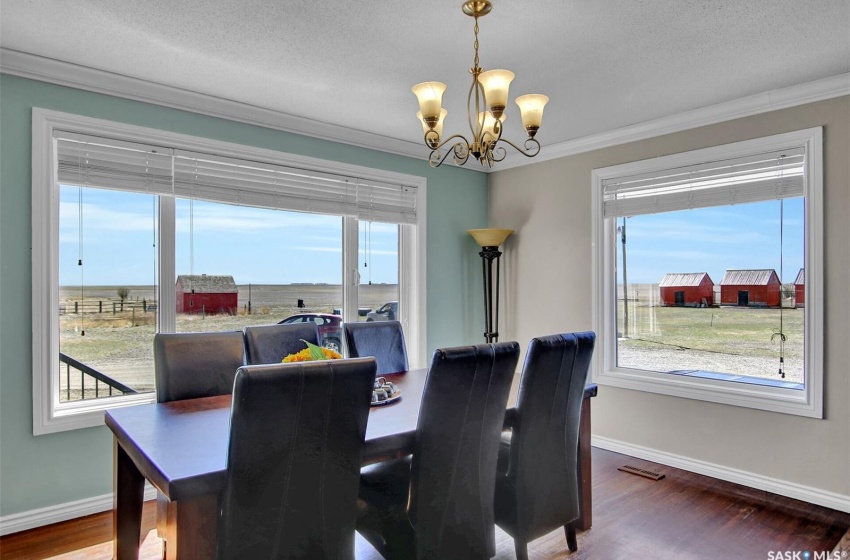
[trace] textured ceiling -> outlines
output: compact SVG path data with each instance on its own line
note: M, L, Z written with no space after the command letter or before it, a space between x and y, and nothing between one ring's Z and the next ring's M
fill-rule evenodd
M421 142L421 128L415 119L417 103L409 88L418 81L435 80L449 84L443 103L449 112L445 133L466 132L466 99L473 54L473 20L460 11L460 0L418 0L414 2L359 2L175 0L3 0L0 6L0 47L16 50L397 139ZM480 63L484 69L506 68L516 72L510 98L525 93L544 93L550 96L539 138L546 146L767 91L850 72L850 2L846 0L577 0L495 1L493 12L480 20ZM505 130L509 138L522 138L518 109L512 102Z

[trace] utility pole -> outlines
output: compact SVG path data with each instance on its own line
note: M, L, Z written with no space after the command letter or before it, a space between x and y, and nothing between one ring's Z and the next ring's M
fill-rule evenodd
M628 300L627 270L626 265L627 261L626 256L626 218L624 215L623 220L623 225L617 229L621 236L622 252L623 285L624 301L624 317L623 336L627 338L629 334L629 323Z

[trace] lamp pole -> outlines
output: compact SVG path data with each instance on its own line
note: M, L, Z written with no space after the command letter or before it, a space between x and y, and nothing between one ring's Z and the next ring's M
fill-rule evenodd
M502 254L499 250L497 246L484 246L479 254L482 259L482 272L485 302L485 331L484 335L487 343L498 342L498 314L499 306L500 274L499 259ZM494 260L496 269L495 294L493 283L493 270Z
M497 342L499 335L498 330L499 312L500 272L500 258L502 253L498 248L513 231L509 229L476 229L467 230L481 247L479 254L482 260L482 275L485 309L485 342L490 343ZM494 284L494 265L495 267L495 287Z

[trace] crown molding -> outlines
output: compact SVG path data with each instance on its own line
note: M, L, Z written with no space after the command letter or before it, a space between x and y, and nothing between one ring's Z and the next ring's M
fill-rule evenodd
M427 157L427 148L418 144L285 113L165 85L9 49L0 48L0 72L16 76L113 96L201 114L282 131L413 158L421 160Z
M754 95L612 130L548 146L531 162L520 154L510 154L499 166L499 170L514 168L536 162L551 160L613 146L646 139L758 114L842 96L850 94L850 72L835 76Z
M349 145L422 160L427 159L427 148L415 143L322 122L234 101L177 88L18 51L0 48L0 72L26 78L187 111ZM750 96L547 146L533 160L518 154L510 154L494 169L470 167L472 171L494 172L532 164L744 117L850 94L850 72L835 76Z

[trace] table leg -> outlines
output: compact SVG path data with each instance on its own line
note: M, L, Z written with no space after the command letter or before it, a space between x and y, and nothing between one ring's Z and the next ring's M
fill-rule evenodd
M144 477L122 447L114 440L113 481L113 494L114 498L113 517L113 559L118 560L137 560L138 556L141 536L141 524L144 490Z
M163 528L162 538L165 542L166 560L194 560L215 559L216 548L218 513L218 496L214 494L208 494L171 502L163 496L163 502L158 502L157 513L157 526Z
M591 461L591 397L584 397L582 407L579 432L578 474L580 483L579 502L580 516L578 520L573 523L574 527L579 530L586 530L590 528L592 523L592 494Z

